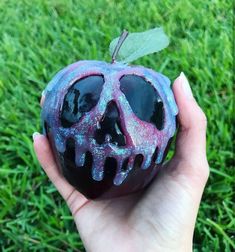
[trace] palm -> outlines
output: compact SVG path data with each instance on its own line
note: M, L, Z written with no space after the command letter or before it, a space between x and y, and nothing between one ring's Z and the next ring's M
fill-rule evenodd
M187 217L190 211L194 211L193 215L197 217L193 207L198 202L193 195L193 187L195 184L190 185L186 178L176 176L175 172L179 169L175 165L175 159L161 170L155 180L147 190L127 196L110 200L96 201L89 201L81 207L79 193L77 200L74 197L72 206L68 199L68 203L74 216L75 220L86 247L93 251L104 251L105 246L110 247L114 244L113 251L123 251L123 244L128 244L132 249L127 248L127 251L147 251L146 243L152 248L156 244L156 249L164 246L165 251L168 248L174 250L181 240L184 245L185 239L190 247L192 233L188 232L182 232L182 230L191 230L182 228L182 225L186 227L190 223ZM95 242L91 243L91 237ZM170 168L174 166L174 171ZM192 227L195 224L191 222ZM133 244L129 244L131 240Z
M179 119L181 127L177 137L176 152L172 160L166 165L162 167L152 184L146 189L137 193L114 199L98 201L89 201L77 191L69 184L65 180L58 171L47 138L41 135L36 139L34 137L34 147L41 165L66 201L75 219L76 224L87 251L105 252L106 251L138 251L189 251L192 243L193 230L200 201L203 190L208 177L208 165L205 150L205 117L193 97L186 98L182 96L182 79L177 78L173 87L179 110Z

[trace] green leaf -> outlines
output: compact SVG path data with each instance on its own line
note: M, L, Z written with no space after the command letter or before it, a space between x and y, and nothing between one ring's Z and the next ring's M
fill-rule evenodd
M117 55L116 60L123 63L128 63L133 61L139 58L152 53L157 52L165 48L169 45L169 39L165 33L164 32L162 27L158 28L156 28L148 30L148 31L136 33L129 33L127 37L123 43ZM112 55L114 51L120 37L116 37L110 44L109 49L111 55Z

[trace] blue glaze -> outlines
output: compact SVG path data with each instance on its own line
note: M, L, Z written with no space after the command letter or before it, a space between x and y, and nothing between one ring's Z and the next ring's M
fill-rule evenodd
M80 61L67 67L59 72L48 85L45 91L46 96L42 112L42 121L47 123L51 131L57 151L63 153L66 148L66 142L69 137L75 139L75 161L77 166L81 166L84 163L86 150L92 153L93 158L92 177L95 181L102 181L104 174L104 162L107 157L114 157L117 161L117 171L113 181L114 185L121 185L125 180L133 167L133 161L136 155L142 154L144 158L142 165L142 169L149 169L156 147L158 147L158 152L156 164L160 164L163 160L163 156L169 139L174 135L176 128L175 116L177 115L178 111L170 85L169 79L161 74L157 73L150 69L139 66L129 66L119 63L110 64L105 62L95 61ZM153 124L141 121L133 112L124 94L121 92L119 80L123 75L128 75L133 74L144 77L156 89L164 104L165 117L164 128L159 131ZM100 74L104 76L104 82L99 101L93 109L85 114L78 123L69 128L62 127L60 117L64 99L69 89L78 79L95 74ZM105 112L108 103L114 99L120 113L121 125L127 140L126 146L120 147L108 142L102 145L98 145L94 139L94 133L99 127L100 121ZM126 158L129 158L128 167L124 172L121 168Z

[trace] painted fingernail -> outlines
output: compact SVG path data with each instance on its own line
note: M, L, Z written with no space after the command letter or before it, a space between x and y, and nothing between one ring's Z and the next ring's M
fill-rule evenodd
M179 77L180 77L182 88L184 93L186 97L191 98L193 98L193 94L190 86L188 80L183 72L181 72Z
M40 136L40 133L36 132L34 132L32 136L33 140L34 142L36 138L36 137Z

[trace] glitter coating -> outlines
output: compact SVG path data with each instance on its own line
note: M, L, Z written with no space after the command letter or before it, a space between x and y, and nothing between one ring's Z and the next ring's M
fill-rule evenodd
M93 157L92 172L92 178L96 181L102 181L104 174L104 162L107 157L114 157L117 161L117 167L116 174L113 180L113 184L117 186L121 185L125 180L132 169L135 157L139 154L143 154L143 161L140 169L146 170L151 166L155 150L158 149L156 161L156 165L162 163L165 151L170 138L174 135L176 128L176 116L178 111L170 85L169 79L163 75L152 70L139 66L130 66L119 63L109 63L98 61L79 61L61 70L51 81L45 89L45 100L41 114L42 120L50 129L56 150L61 153L65 152L66 146L66 141L70 138L75 139L75 162L78 167L83 166L85 159L85 154L87 151L91 152ZM120 79L123 75L134 74L142 77L151 85L152 85L162 100L164 105L164 126L162 130L158 130L153 124L142 121L134 114L125 96L120 89ZM72 85L81 78L95 74L99 75L103 75L105 81L101 93L100 98L97 104L91 111L86 113L79 121L69 128L62 127L60 119L61 112L65 96ZM126 146L117 146L109 142L108 137L104 144L98 145L94 139L94 133L100 126L100 122L105 112L107 105L111 101L115 101L120 113L121 124L126 140ZM122 170L122 165L126 158L129 158L127 169ZM156 175L152 171L151 176Z

